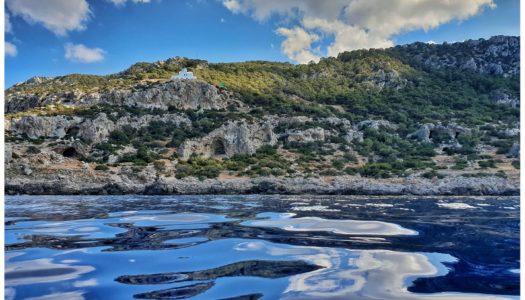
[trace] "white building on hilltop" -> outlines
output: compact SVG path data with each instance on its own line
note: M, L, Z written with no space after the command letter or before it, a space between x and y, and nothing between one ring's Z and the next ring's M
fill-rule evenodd
M178 75L174 75L170 78L173 80L180 79L196 79L196 78L193 74L193 72L189 72L188 73L187 68L183 68L179 73Z

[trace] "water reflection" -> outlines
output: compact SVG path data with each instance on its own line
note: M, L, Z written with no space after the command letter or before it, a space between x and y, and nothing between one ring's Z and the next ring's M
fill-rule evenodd
M337 234L354 235L378 235L382 236L403 235L417 235L417 232L392 223L376 221L339 220L327 219L316 217L309 217L293 218L294 213L279 214L273 213L261 213L256 216L260 218L268 218L268 220L253 220L242 223L241 225L259 227L274 227L281 228L288 231L321 231L332 232Z
M15 286L39 283L48 283L57 282L79 278L82 275L93 271L95 267L84 265L75 265L75 263L79 263L79 261L68 261L54 262L49 258L44 258L19 261L12 261L15 257L24 255L24 252L18 252L14 253L6 253L5 257L6 261L5 274L5 286Z
M510 299L519 295L519 212L505 207L519 208L519 198L413 199L275 196L135 197L24 197L9 197L6 206L6 299L128 299L133 297L144 299L321 299ZM60 206L66 213L58 214Z

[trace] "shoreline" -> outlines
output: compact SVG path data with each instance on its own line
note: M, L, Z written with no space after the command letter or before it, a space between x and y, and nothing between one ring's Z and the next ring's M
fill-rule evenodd
M520 196L520 184L498 176L468 178L459 176L442 179L403 178L381 179L373 179L350 176L341 176L330 178L300 178L264 177L256 178L212 179L199 180L195 178L178 179L174 178L161 178L144 182L134 182L117 177L110 180L96 180L74 177L56 179L44 178L40 179L28 178L7 179L5 183L5 195L219 195L249 195L253 194L282 195L341 195L384 196Z

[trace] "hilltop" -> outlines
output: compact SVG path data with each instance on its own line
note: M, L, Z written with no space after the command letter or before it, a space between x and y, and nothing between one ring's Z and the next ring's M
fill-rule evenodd
M352 51L305 65L259 61L232 63L209 63L205 61L178 57L152 63L138 63L119 73L103 76L75 74L57 77L34 77L5 91L6 165L6 192L37 194L172 193L308 193L465 195L470 194L515 194L519 192L519 37L497 36L491 38L447 44L417 43L390 48ZM170 80L181 68L187 68L197 76L198 80Z

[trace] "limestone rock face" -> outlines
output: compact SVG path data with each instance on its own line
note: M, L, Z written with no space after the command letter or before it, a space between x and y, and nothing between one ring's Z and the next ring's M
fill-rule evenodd
M204 82L196 80L173 80L162 84L152 86L143 90L136 90L121 98L123 104L127 106L135 106L152 109L161 109L165 110L171 107L183 110L189 109L194 110L202 109L206 110L213 109L226 109L229 103L227 96L220 94L217 88Z
M370 128L376 130L380 129L380 127L383 127L389 129L397 129L397 125L393 124L388 121L384 120L365 120L358 123L357 126L358 129L362 130L366 128Z
M82 121L82 118L78 117L55 116L51 117L41 116L25 116L17 119L5 120L5 130L18 134L24 134L32 139L36 139L40 137L59 138L63 138L67 133L68 129L78 124Z
M140 128L148 125L153 121L158 121L172 123L176 126L191 126L191 122L187 116L179 114L150 115L138 116L125 116L114 121L105 113L99 113L94 119L79 117L53 116L26 116L5 121L5 130L14 134L25 135L32 139L43 138L55 138L59 139L69 137L82 139L85 143L94 144L102 142L106 140L111 132L126 126L130 126L136 128Z
M87 141L91 143L98 143L104 141L109 135L117 127L114 122L109 119L105 113L101 113L94 119L88 119L86 120L78 126L78 136L83 140Z
M423 124L414 132L408 135L407 134L407 138L414 139L423 142L430 143L432 140L432 136L439 134L444 134L450 136L450 140L455 140L460 134L467 133L471 130L455 124L446 125L426 123L428 124Z
M520 154L520 147L519 142L514 142L512 146L507 155L508 157L519 158Z
M310 128L305 130L290 130L285 133L285 138L287 142L293 142L304 143L320 141L324 141L326 137L330 135L330 131L325 131L323 128L318 127L314 128Z
M515 108L520 106L520 101L518 97L516 97L509 95L506 91L499 89L491 92L489 96L492 101L497 104L507 105Z
M5 109L7 113L11 113L25 110L36 107L57 104L75 106L103 104L166 110L171 107L178 109L204 110L215 109L224 109L231 105L242 106L241 102L233 98L233 94L226 91L220 91L214 86L202 81L196 80L173 80L165 82L139 86L135 86L130 89L118 89L106 92L94 92L88 93L77 90L62 92L63 91L40 94L17 92L6 94Z
M519 127L517 128L513 128L502 130L497 132L497 135L500 137L506 138L515 137L519 137L520 133L520 131Z
M410 138L418 140L422 142L429 143L431 142L430 136L431 130L432 127L433 129L433 124L423 124L414 132L408 135L407 138Z
M188 159L193 154L201 155L205 157L230 157L237 154L242 155L247 155L255 153L257 149L265 145L275 145L277 142L277 137L273 131L274 123L270 120L250 124L244 119L239 121L231 121L217 129L211 132L203 138L187 140L179 147L178 152L179 156L184 159Z
M437 69L448 68L458 68L475 72L493 74L508 77L519 75L520 70L519 37L501 36L495 36L488 39L470 40L459 43L445 44L441 47L449 51L437 52L433 46L423 43L416 43L399 47L404 48L415 55L410 57L429 67Z
M386 72L382 69L380 69L373 74L373 75L369 77L367 81L373 85L379 88L391 88L400 89L407 85L407 79L401 77L398 72L394 70Z
M10 163L12 161L13 157L13 153L11 145L8 143L7 143L3 146L5 146L4 153L4 159L6 164Z

